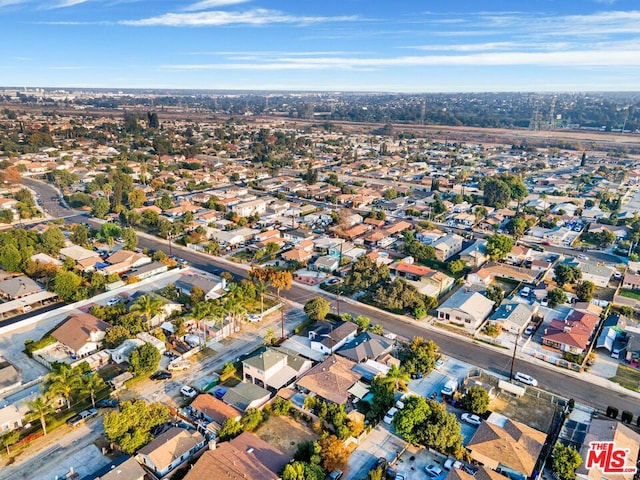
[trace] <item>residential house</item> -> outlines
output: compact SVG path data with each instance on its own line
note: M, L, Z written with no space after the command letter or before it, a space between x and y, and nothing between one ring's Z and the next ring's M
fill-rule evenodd
M190 405L191 411L196 418L208 422L207 429L215 433L220 429L226 420L230 419L239 420L242 414L241 412L210 394L206 393L198 395Z
M493 302L478 292L474 292L466 288L461 288L452 295L439 306L437 310L437 318L442 321L446 321L450 323L457 324L471 330L476 330L490 314L494 306Z
M139 339L135 338L136 339L127 339L122 342L119 346L111 350L111 358L114 363L119 364L125 363L129 363L129 359L132 352L137 348L145 344L145 342Z
M138 451L135 458L142 465L146 467L150 470L159 478L163 477L185 463L191 460L206 444L206 440L200 432L196 431L192 431L178 427L173 427L159 435L151 442Z
M242 382L237 385L228 389L223 398L224 402L238 410L244 412L251 408L260 408L271 398L271 392L253 383Z
M182 274L175 284L176 289L186 295L190 294L193 288L198 287L204 292L205 299L216 299L224 296L226 292L225 290L226 284L225 280L212 275L206 276L195 274Z
M63 324L51 333L54 338L68 349L72 355L79 357L84 357L91 354L99 349L106 333L106 331L111 325L88 313L83 313L79 314L73 314L67 318Z
M484 467L480 467L473 475L462 469L454 468L450 469L446 475L445 480L504 480L505 476L493 470Z
M393 348L396 343L392 340L382 336L368 332L363 332L357 336L351 341L339 349L336 353L356 363L361 363L370 360L376 360L382 356L389 353Z
M265 388L277 390L293 382L312 367L312 362L300 356L293 351L283 347L263 347L254 355L242 361L243 369L243 381L257 384Z
M483 239L479 240L476 240L467 248L460 252L459 258L469 266L473 268L478 268L486 263L490 258L486 251L487 241Z
M348 342L354 339L357 333L357 326L351 322L340 322L334 323L323 321L317 321L313 329L309 331L310 348L315 351L321 352L325 354L329 354L336 351Z
M518 335L522 334L533 317L537 310L537 306L532 306L523 303L505 300L497 309L489 319L489 322L494 325L498 325L505 331Z
M29 296L43 291L45 289L42 286L30 278L24 275L19 275L17 276L0 281L0 297L9 300L15 300Z
M468 450L472 459L488 468L501 472L515 480L524 480L532 476L546 440L546 434L524 424L507 418L493 412L487 420L482 422L467 445Z
M432 245L435 250L436 258L441 261L447 261L447 260L461 251L464 239L460 235L454 234L447 234L435 241Z
M640 290L640 274L634 273L625 273L622 284L622 288L636 290Z
M26 415L30 412L30 408L28 407L27 403L23 401L18 402L0 407L0 434L4 435L9 432L23 428L23 421Z
M313 239L314 235L311 231L295 228L291 229L283 230L283 237L285 240L294 244L307 240Z
M135 275L138 279L142 280L159 274L168 271L168 265L164 263L156 261L147 264L136 268L133 271L133 275Z
M542 340L542 345L562 352L566 352L576 354L581 354L585 353L597 329L600 318L596 315L575 310L572 310L570 314L564 319L555 318L550 322L549 326L545 328Z
M84 260L92 258L100 260L100 255L96 252L77 245L72 245L63 248L59 251L59 255L61 259L69 259L73 260L77 263Z
M390 270L400 277L404 278L417 288L423 294L437 298L451 289L454 284L454 279L439 271L423 266L413 264L413 257L407 257L395 263L390 266Z
M503 278L510 280L527 284L533 284L541 272L530 271L530 269L492 262L482 267L476 272L471 273L467 275L467 280L471 283L489 285L497 278Z
M531 258L532 252L530 248L525 246L518 245L514 245L511 250L507 255L505 260L509 263L515 265L520 265Z
M335 355L330 355L322 362L311 369L296 382L297 388L338 405L347 403L351 396L349 389L362 378L361 374L357 373L352 370L356 365L356 363L341 356Z
M254 236L254 242L266 242L280 240L281 236L281 231L276 229L272 229L267 231L259 233Z
M591 261L579 260L576 262L570 262L573 264L577 264L582 273L581 281L590 281L599 287L607 287L612 276L615 270L615 268Z
M318 258L314 263L314 268L320 271L329 272L334 272L340 266L340 262L339 258L331 255L325 255Z
M260 215L266 212L266 207L267 205L265 199L256 199L250 201L236 204L231 207L231 211L241 217L248 217L256 214Z
M251 432L243 432L242 434L228 442L223 442L215 445L214 448L203 453L184 478L184 480L210 480L215 473L219 473L216 478L227 480L277 480L281 478L281 473L284 468L292 459Z
M152 262L151 258L144 254L122 249L107 257L106 261L108 265L99 270L103 275L107 276L113 274L120 274L129 271L134 268L143 266Z
M94 480L145 480L146 476L146 472L134 457L126 457L125 455L126 460L115 464L115 461L104 469L101 469L96 477L90 477Z
M301 264L306 264L312 259L313 253L306 250L297 248L292 249L287 251L281 254L282 259L288 262L297 262Z
M640 435L627 426L618 421L599 417L601 418L592 418L590 423L587 426L587 432L581 445L574 446L578 449L583 462L576 471L576 478L579 480L605 480L612 477L612 476L603 472L597 467L593 467L587 471L586 467L586 463L590 446L592 442L613 442L616 449L627 450L626 463L624 466L630 468L628 472L622 472L612 475L617 480L632 480L637 477L632 470L637 464L639 459L640 439Z

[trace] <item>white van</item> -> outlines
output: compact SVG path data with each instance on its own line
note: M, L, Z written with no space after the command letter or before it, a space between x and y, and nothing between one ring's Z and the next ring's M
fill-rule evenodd
M531 291L530 287L526 286L520 291L520 296L524 298L528 298L530 295Z
M537 380L529 375L519 372L518 372L514 375L514 379L528 385L532 386L537 387L538 383Z
M446 395L451 396L454 394L457 389L458 384L455 380L451 379L449 379L442 389L441 392L442 395Z

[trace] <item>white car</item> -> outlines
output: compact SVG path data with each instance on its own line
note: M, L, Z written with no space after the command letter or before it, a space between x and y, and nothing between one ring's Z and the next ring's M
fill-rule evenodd
M119 297L111 297L106 303L107 306L114 306L120 303L121 302L121 298Z
M615 272L614 272L613 276L615 279L619 279L623 276L621 272L617 271Z
M514 375L514 379L528 385L536 387L538 386L538 384L537 380L529 375L519 372L518 372Z
M425 466L425 471L429 476L433 477L437 477L441 475L443 471L441 468L432 464L428 464L430 465Z
M482 422L481 418L477 415L472 414L468 413L464 413L461 415L461 419L465 422L469 424L477 426L481 424Z
M434 368L437 370L439 370L444 364L445 363L443 359L441 358L435 362L435 364Z
M444 469L446 470L450 470L453 468L457 469L461 469L463 463L453 458L448 458L443 465Z
M193 398L197 395L197 391L193 388L189 386L185 385L181 388L180 393L183 395L189 398Z
M578 258L583 260L587 260L589 259L586 255L582 254L578 254L577 257Z
M387 424L391 424L395 415L398 411L398 409L394 407L392 407L387 413L384 418L383 421Z

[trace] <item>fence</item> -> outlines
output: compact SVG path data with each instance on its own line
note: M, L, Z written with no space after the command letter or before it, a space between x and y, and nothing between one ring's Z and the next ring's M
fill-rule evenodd
M548 363L568 369L577 372L583 372L583 368L582 366L566 360L554 357L541 353L534 351L532 357L540 359Z

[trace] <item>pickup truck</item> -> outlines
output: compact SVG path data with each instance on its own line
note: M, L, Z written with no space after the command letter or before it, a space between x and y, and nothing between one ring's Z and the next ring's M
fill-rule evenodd
M175 360L168 364L167 370L171 371L188 370L191 366L191 362L187 360Z

